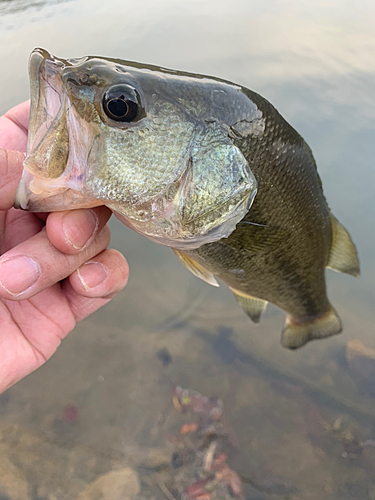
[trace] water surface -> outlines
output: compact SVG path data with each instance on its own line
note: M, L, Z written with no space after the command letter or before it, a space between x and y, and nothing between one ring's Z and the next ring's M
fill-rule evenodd
M46 365L0 397L0 465L3 469L0 497L8 500L94 498L95 479L112 471L130 468L140 478L136 500L177 498L200 468L176 459L176 447L199 455L197 440L175 442L181 426L194 420L195 414L178 412L172 405L174 387L181 386L223 401L226 419L219 445L225 447L229 466L239 475L246 499L333 500L375 500L375 368L352 358L357 345L375 349L375 258L374 145L375 129L375 11L372 1L348 2L248 1L138 1L108 0L42 1L2 0L0 6L1 113L28 97L27 62L30 51L38 45L63 58L92 54L116 57L221 77L251 88L269 99L312 147L331 210L350 232L359 250L362 274L359 280L327 271L329 298L344 322L344 333L334 338L313 343L294 353L285 350L278 344L285 314L270 305L258 327L250 323L226 288L214 289L186 272L169 249L153 244L114 221L112 244L126 255L132 271L128 287L106 307L78 326ZM198 419L199 431L205 432L204 424Z

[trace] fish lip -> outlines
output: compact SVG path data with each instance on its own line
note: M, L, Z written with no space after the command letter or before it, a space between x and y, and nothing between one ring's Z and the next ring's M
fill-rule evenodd
M44 49L40 48L36 48L31 53L29 60L29 64L28 68L31 85L31 104L38 104L38 98L40 94L40 87L41 79L48 83L48 78L43 79L42 77L43 69L47 67L55 75L59 74L66 66L71 65L65 60L54 56ZM35 85L37 92L33 92L33 84Z
M37 57L42 61L50 61L62 66L63 67L67 66L71 66L71 63L66 59L57 57L46 50L42 48L38 47L31 52L29 62L29 69L32 64L34 64L34 60L37 61Z
M24 210L41 212L40 206L43 202L47 195L42 196L38 193L36 193L32 190L31 186L33 182L39 182L43 183L44 179L31 173L25 168L24 169L21 178L17 187L13 208ZM62 194L69 189L65 187L58 187L49 191L48 197L51 198Z
M28 191L27 186L23 179L21 179L17 187L15 198L13 206L15 209L28 210L29 201L28 198Z

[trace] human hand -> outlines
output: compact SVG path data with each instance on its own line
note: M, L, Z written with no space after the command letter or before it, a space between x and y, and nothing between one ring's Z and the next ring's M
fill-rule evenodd
M84 209L46 214L33 214L12 208L26 150L29 103L25 102L17 106L0 118L0 393L36 369L52 356L62 340L74 327L76 323L89 315L108 302L127 282L128 268L125 258L118 252L107 248L110 238L110 231L106 224L111 214L110 210L103 206L91 209Z

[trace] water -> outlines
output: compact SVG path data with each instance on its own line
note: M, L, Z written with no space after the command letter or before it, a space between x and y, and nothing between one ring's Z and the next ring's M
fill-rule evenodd
M344 322L344 333L327 341L312 343L296 353L283 350L278 342L285 315L271 305L256 328L239 309L227 288L214 289L190 275L179 263L170 250L154 244L112 221L112 245L125 253L131 267L130 284L112 303L78 326L46 365L0 397L0 498L15 500L38 500L99 498L100 476L126 468L137 474L141 484L128 480L127 492L139 491L136 500L178 498L200 471L197 435L178 436L181 425L195 422L203 435L207 425L192 412L180 413L172 405L174 387L178 385L223 400L226 419L216 445L226 450L230 467L239 474L246 499L333 500L375 500L375 380L372 360L357 361L349 356L358 342L375 350L374 184L375 74L375 9L369 0L357 2L238 1L134 2L115 0L38 1L0 0L1 113L28 97L27 61L30 51L38 45L61 57L95 54L128 59L226 78L255 90L270 100L312 147L332 211L349 230L359 250L362 274L359 280L327 271L329 297ZM184 460L187 447L195 460ZM216 489L212 500L226 497Z

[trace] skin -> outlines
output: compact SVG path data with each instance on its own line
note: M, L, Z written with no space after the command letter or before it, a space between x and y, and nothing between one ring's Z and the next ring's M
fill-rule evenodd
M4 391L15 383L35 370L51 357L67 334L82 320L104 305L126 285L128 278L128 266L124 257L117 250L107 249L111 232L106 224L112 212L104 206L67 212L32 214L12 208L18 183L22 172L22 163L26 149L29 106L29 102L25 102L12 109L0 118L0 361L0 392ZM31 262L31 271L21 266Z

